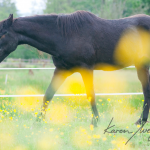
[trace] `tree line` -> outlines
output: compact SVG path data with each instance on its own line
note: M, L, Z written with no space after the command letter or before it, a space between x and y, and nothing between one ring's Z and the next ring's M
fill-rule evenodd
M142 13L150 15L150 0L99 0L45 0L45 7L43 10L43 14L49 14L53 13L62 14L71 13L78 10L82 10L89 11L102 18L109 19L116 19L129 16L132 15ZM9 58L21 58L25 59L34 58L50 58L50 55L47 54L39 51L32 47L27 45L20 45L14 52L9 55ZM19 17L20 15L16 7L15 3L11 0L0 0L0 20L4 20L8 17L10 13L13 13L15 18ZM34 14L39 13L35 11L34 11L33 10Z

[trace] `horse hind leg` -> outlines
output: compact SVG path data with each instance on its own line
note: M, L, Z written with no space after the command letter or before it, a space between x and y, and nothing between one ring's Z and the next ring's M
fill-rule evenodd
M149 67L142 67L144 68L137 69L137 71L138 77L141 82L143 90L144 97L144 101L142 113L140 117L135 124L137 125L138 124L142 124L146 122L148 118L149 111L150 105L150 82L149 77L150 79L149 71Z

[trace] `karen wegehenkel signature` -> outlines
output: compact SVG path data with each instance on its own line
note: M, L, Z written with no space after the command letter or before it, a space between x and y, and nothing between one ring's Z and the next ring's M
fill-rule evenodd
M111 124L113 120L113 118L112 118L108 126L104 131L104 135L106 133L115 133L115 134L119 133L123 134L124 133L132 134L132 135L127 141L125 144L125 145L137 134L140 130L140 133L150 133L150 129L143 129L143 128L145 124L144 122L140 127L141 128L137 128L139 129L135 132L130 132L129 130L125 129L118 129L120 130L116 129L111 129L116 125L111 125ZM150 141L150 135L148 138L148 141Z

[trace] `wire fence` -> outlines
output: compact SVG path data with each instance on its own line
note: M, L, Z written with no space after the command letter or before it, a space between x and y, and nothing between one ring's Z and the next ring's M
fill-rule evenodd
M97 93L94 95L99 96L115 95L141 95L144 93L140 92L138 93ZM44 95L45 94L40 94L38 95L0 95L0 97L8 97L6 98L11 97L43 97ZM55 94L54 96L58 97L69 96L86 96L86 94Z
M115 95L141 95L144 93L140 92L136 92L138 93L97 93L94 95L99 96ZM56 68L0 68L0 70L53 70ZM11 97L43 97L44 95L45 94L40 94L38 95L0 95L0 97L8 97L6 98ZM54 96L60 97L67 96L86 96L86 94L55 94ZM129 68L136 68L133 66L128 66L130 67L126 67Z
M0 68L0 70L54 70L56 68L53 67L51 68ZM128 68L135 68L135 66L128 66L130 67L125 67Z

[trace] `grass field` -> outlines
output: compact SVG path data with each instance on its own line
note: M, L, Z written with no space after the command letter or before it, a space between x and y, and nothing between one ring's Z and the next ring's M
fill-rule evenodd
M135 126L134 123L139 117L142 110L143 100L143 96L118 96L97 96L96 100L100 118L97 129L90 125L92 116L90 104L86 97L54 97L49 106L45 120L40 123L35 123L35 120L40 110L42 102L42 97L10 98L0 98L0 149L5 150L77 150L130 150L134 149L145 150L149 149L150 142L149 133L142 133L138 132L129 142L126 146L125 144L128 140L139 128L139 126ZM29 74L29 70L18 71L0 71L0 94L44 94L51 80L53 74L53 70L33 70L33 75ZM94 74L94 84L96 93L125 92L142 92L141 84L138 80L135 69L127 69L118 71L111 72L95 71ZM83 82L80 74L76 73L69 77L56 93L85 93ZM116 125L109 130L109 132L113 129L118 130L127 130L134 133L118 133L122 131L115 133L104 133L104 131L108 126L113 116L113 121L111 125ZM144 129L150 129L148 122L144 127ZM8 76L7 84L5 84L6 73Z

